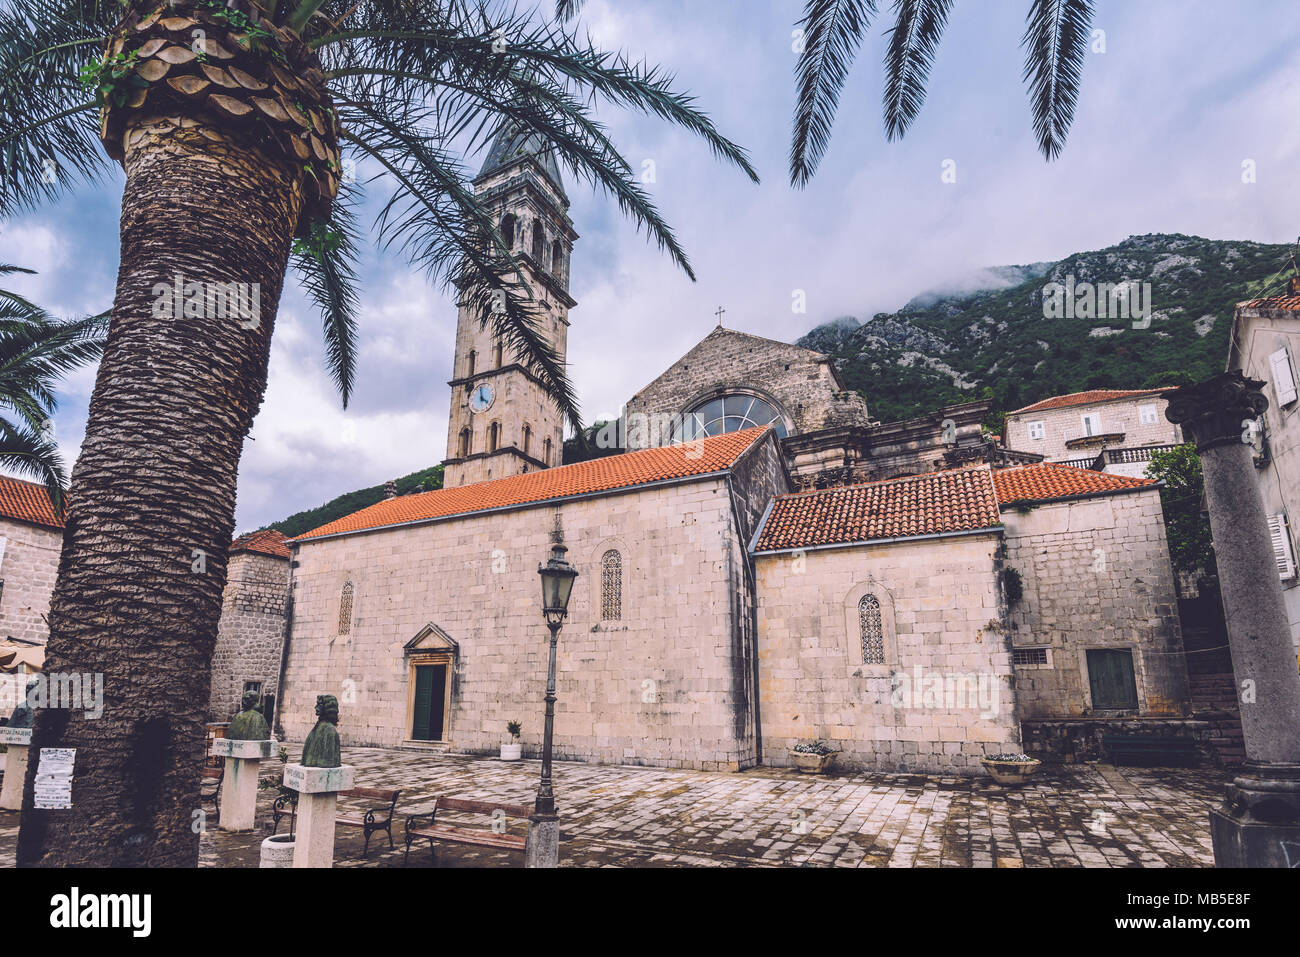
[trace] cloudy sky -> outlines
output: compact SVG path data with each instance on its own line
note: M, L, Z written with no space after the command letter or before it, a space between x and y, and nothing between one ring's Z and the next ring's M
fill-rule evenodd
M836 315L870 316L985 266L1054 259L1142 233L1179 232L1217 238L1289 243L1300 234L1300 191L1292 179L1300 158L1300 22L1284 1L1098 0L1094 27L1104 31L1104 51L1089 54L1074 125L1063 157L1048 165L1035 150L1018 46L1028 0L963 0L956 5L920 117L903 142L886 143L879 118L886 15L875 25L844 93L832 148L810 188L795 192L785 174L794 84L792 34L801 4L792 0L590 0L580 23L605 48L620 48L670 69L730 137L749 149L764 180L759 186L714 161L700 143L654 120L606 111L601 116L634 166L654 160L654 198L692 256L699 279L694 284L650 246L604 197L570 184L571 212L580 236L572 261L569 363L587 421L607 416L712 328L719 304L727 326L788 341ZM323 370L317 317L291 285L280 305L267 397L242 460L237 523L245 531L352 490L440 462L445 449L455 311L448 295L394 257L370 252L364 264L359 389L345 413ZM10 284L60 313L83 313L110 305L116 268L121 178L0 226L0 260L38 269L40 275ZM93 373L87 369L66 379L55 429L71 462L81 439ZM946 160L955 164L956 183L940 180ZM385 196L377 183L366 198L373 209ZM1254 161L1255 183L1242 182L1246 160ZM791 309L799 290L806 294L806 314Z

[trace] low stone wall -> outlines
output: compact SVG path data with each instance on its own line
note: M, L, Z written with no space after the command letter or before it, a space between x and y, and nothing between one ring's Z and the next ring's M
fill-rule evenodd
M1076 763L1108 760L1102 737L1110 735L1158 734L1192 740L1200 753L1203 765L1217 765L1211 743L1212 727L1211 722L1191 719L1136 718L1126 719L1082 718L1078 719L1044 719L1026 720L1020 723L1025 752L1047 763Z

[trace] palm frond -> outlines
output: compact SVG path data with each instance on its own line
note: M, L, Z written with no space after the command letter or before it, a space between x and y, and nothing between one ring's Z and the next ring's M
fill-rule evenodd
M875 0L806 0L804 17L798 22L804 33L804 46L796 68L797 94L790 159L790 176L793 185L802 187L810 180L829 145L838 100L850 68L876 10Z
M346 187L341 187L327 222L314 224L309 239L295 242L291 261L309 298L317 305L321 312L327 369L340 394L343 407L347 407L355 382L359 297L357 291L358 231L356 226L353 201Z
M577 16L584 4L586 0L556 0L556 5L555 20L562 22L566 22Z
M1091 0L1033 0L1022 42L1027 55L1022 78L1028 83L1036 141L1046 160L1053 160L1063 147L1072 121L1079 91L1083 64L1086 57L1093 6Z
M896 17L885 59L884 121L888 140L901 139L923 104L928 80L934 57L952 5L952 0L896 0L894 7Z
M58 448L49 430L16 425L0 417L0 467L31 478L44 485L57 515L62 515L65 504L66 471Z

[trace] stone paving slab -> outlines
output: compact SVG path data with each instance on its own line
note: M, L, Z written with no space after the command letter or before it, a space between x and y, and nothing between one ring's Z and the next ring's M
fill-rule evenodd
M1214 769L1161 769L1082 765L1046 768L1025 788L1005 788L986 778L878 773L808 776L786 769L758 768L736 774L556 762L554 782L562 823L561 866L606 867L733 866L898 867L1192 867L1213 865L1207 813L1221 802L1228 774ZM502 762L494 759L395 749L345 748L343 761L356 767L356 786L403 789L393 827L394 849L382 833L374 836L366 859L360 829L337 829L336 867L402 867L404 815L424 809L435 794L531 806L540 772L539 761ZM200 867L256 867L275 790L260 791L257 832L234 834L209 828L201 840ZM522 867L522 853L444 844L433 854L426 842L412 848L408 867ZM16 812L0 812L0 866L13 867L18 819ZM443 813L438 820L486 828L485 818ZM274 759L262 763L264 779L278 773L280 764ZM527 822L510 822L510 832L524 834Z

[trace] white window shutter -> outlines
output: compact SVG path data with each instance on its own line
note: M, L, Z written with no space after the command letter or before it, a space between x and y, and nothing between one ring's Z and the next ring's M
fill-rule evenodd
M1296 401L1298 395L1290 359L1286 347L1272 353L1269 358L1272 380L1279 407Z
M1294 556L1288 532L1286 518L1284 512L1269 517L1268 522L1271 540L1280 580L1288 580L1296 577L1297 570Z

